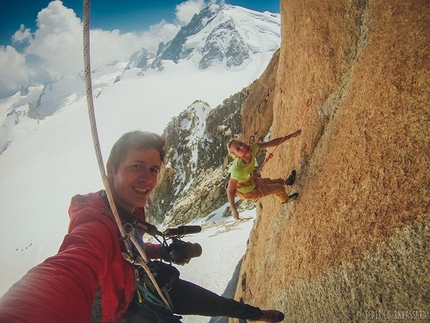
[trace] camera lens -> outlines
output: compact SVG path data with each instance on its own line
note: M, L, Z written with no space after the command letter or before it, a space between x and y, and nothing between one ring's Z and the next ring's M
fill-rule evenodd
M182 242L176 242L171 245L174 246L173 250L170 254L173 260L174 259L188 259L196 257L199 257L202 253L202 249L201 245L197 243L186 242L180 241Z
M188 242L185 248L187 256L188 254L189 256L189 258L197 257L201 256L202 252L202 248L200 244L196 243L192 243Z

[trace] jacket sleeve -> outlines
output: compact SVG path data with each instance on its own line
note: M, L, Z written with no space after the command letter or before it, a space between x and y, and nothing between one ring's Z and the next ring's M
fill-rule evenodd
M100 278L104 276L108 267L110 254L113 247L113 238L108 224L93 217L85 219L81 217L81 221L74 226L73 230L66 235L58 253L30 270L27 274L11 287L0 300L0 322L90 322L92 304Z
M160 259L161 257L161 251L162 247L161 244L154 244L147 242L145 242L146 253L148 258L151 259Z

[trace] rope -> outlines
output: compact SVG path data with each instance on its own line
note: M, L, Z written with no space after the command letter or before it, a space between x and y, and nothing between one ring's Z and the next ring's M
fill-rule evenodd
M254 296L250 288L251 287L247 287L243 292L241 296L240 297L240 301L243 303L248 302L249 300L254 298ZM249 295L249 296L246 295L250 294Z
M126 243L127 239L131 239L144 261L139 261L139 263L144 269L153 283L157 291L167 307L171 310L170 304L166 299L151 272L146 264L148 260L144 251L133 235L133 233L126 233L123 227L117 210L115 204L104 166L99 140L94 109L92 89L90 55L90 0L84 0L84 13L83 34L84 42L83 46L84 56L84 71L86 86L86 94L90 124L93 142L97 160L100 172L106 192L109 204L114 216L119 231L129 253L130 251Z
M167 299L164 294L161 290L152 273L146 263L148 260L143 257L144 254L146 258L146 255L143 249L136 239L133 234L132 235L131 233L130 238L142 256L142 258L138 258L138 262L144 269L148 275L148 276L162 299L171 312L173 312L173 304L167 300Z
M89 37L90 29L89 23L90 9L90 0L84 0L84 23L83 27L84 41L84 64L85 68L84 71L86 86L86 94L90 124L93 142L97 160L100 172L107 195L109 203L121 235L124 240L127 236L123 228L115 206L105 170L99 142L95 115L94 110L94 105L92 91L91 71L90 56L90 35Z

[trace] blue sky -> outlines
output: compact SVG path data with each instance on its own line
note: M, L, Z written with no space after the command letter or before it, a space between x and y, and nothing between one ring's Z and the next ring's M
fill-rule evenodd
M119 29L121 32L140 31L146 29L151 25L157 24L163 19L168 22L175 23L176 17L176 6L186 1L168 0L93 0L91 3L91 27L107 30ZM50 0L1 0L0 21L0 45L11 45L11 40L14 33L20 29L21 23L27 28L34 32L36 28L36 24L37 14L51 2ZM258 11L267 11L279 13L279 0L227 0L226 3L239 6ZM82 20L83 6L83 0L61 0L64 6L73 10L78 18Z
M44 84L62 77L76 77L82 68L82 42L83 0L65 0L61 1L37 0L1 0L0 23L0 99L10 95L23 86L30 84ZM255 0L251 1L239 0L159 0L155 1L143 0L92 0L91 5L90 27L91 31L91 53L93 66L102 66L116 60L125 61L130 58L130 55L143 47L151 52L155 53L160 42L170 41L175 36L182 26L187 24L195 13L199 12L209 4L217 5L226 3L262 12L267 11L279 14L279 0Z

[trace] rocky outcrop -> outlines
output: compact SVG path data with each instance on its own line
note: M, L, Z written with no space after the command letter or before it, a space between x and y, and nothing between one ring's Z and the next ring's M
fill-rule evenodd
M235 26L234 20L230 19L213 29L209 35L201 52L203 56L199 63L199 69L205 69L209 67L215 62L222 62L225 58L227 67L230 68L234 66L239 66L244 63L244 61L250 57L248 49L243 39ZM224 44L228 39L228 45Z
M33 104L29 103L28 106L28 110L27 114L30 119L38 120L42 120L46 118L42 114L39 109L36 108Z
M273 109L274 91L279 59L280 50L277 50L274 54L266 69L259 79L255 81L250 85L249 94L241 108L241 113L243 124L243 132L242 136L245 141L250 137L254 137L256 141L263 141L269 132L273 122Z
M221 5L212 4L195 14L189 23L181 28L174 38L165 44L160 42L156 55L149 53L144 49L133 54L127 68L136 67L141 68L143 72L149 68L164 71L164 61L168 60L178 63L182 60L190 60L201 70L206 70L213 66L220 65L227 69L244 68L247 62L257 59L258 54L270 54L279 48L280 35L279 30L279 15L271 14L267 12L261 13L243 8L225 4Z
M182 58L184 58L189 55L193 48L183 48L188 38L189 37L194 35L201 31L205 26L207 22L211 20L216 12L210 5L198 13L193 16L189 24L181 28L177 35L175 37L168 45L161 55L161 59L174 61L176 63Z
M287 205L280 205L271 197L262 198L257 205L258 216L248 242L247 251L242 263L236 298L243 297L246 302L265 308L276 308L286 313L285 322L346 322L385 321L427 321L430 316L430 209L430 181L428 169L430 154L430 70L430 4L427 0L407 1L320 1L282 0L281 4L282 40L274 86L265 89L266 82L261 79L255 83L260 94L255 96L254 103L242 111L243 129L250 129L248 135L265 136L268 120L273 117L271 138L285 135L300 126L303 131L301 136L279 146L274 157L264 167L263 176L273 177L286 176L293 167L298 171L297 183L290 190L299 192L299 199ZM273 114L266 108L267 115L259 121L252 120L261 114L256 110L273 101ZM300 117L310 98L312 102L305 116Z
M141 48L141 50L137 52L136 52L130 57L129 62L126 67L126 69L132 68L134 67L142 69L144 71L151 67L150 63L151 61L155 56L155 55L149 52L145 48Z
M241 131L240 107L250 91L246 88L227 99L218 108L212 109L203 101L196 101L169 123L162 135L166 138L167 148L166 165L159 176L159 180L148 208L148 215L167 226L172 226L187 223L193 219L204 217L227 202L225 191L225 185L229 175L226 145L231 138L239 135Z

